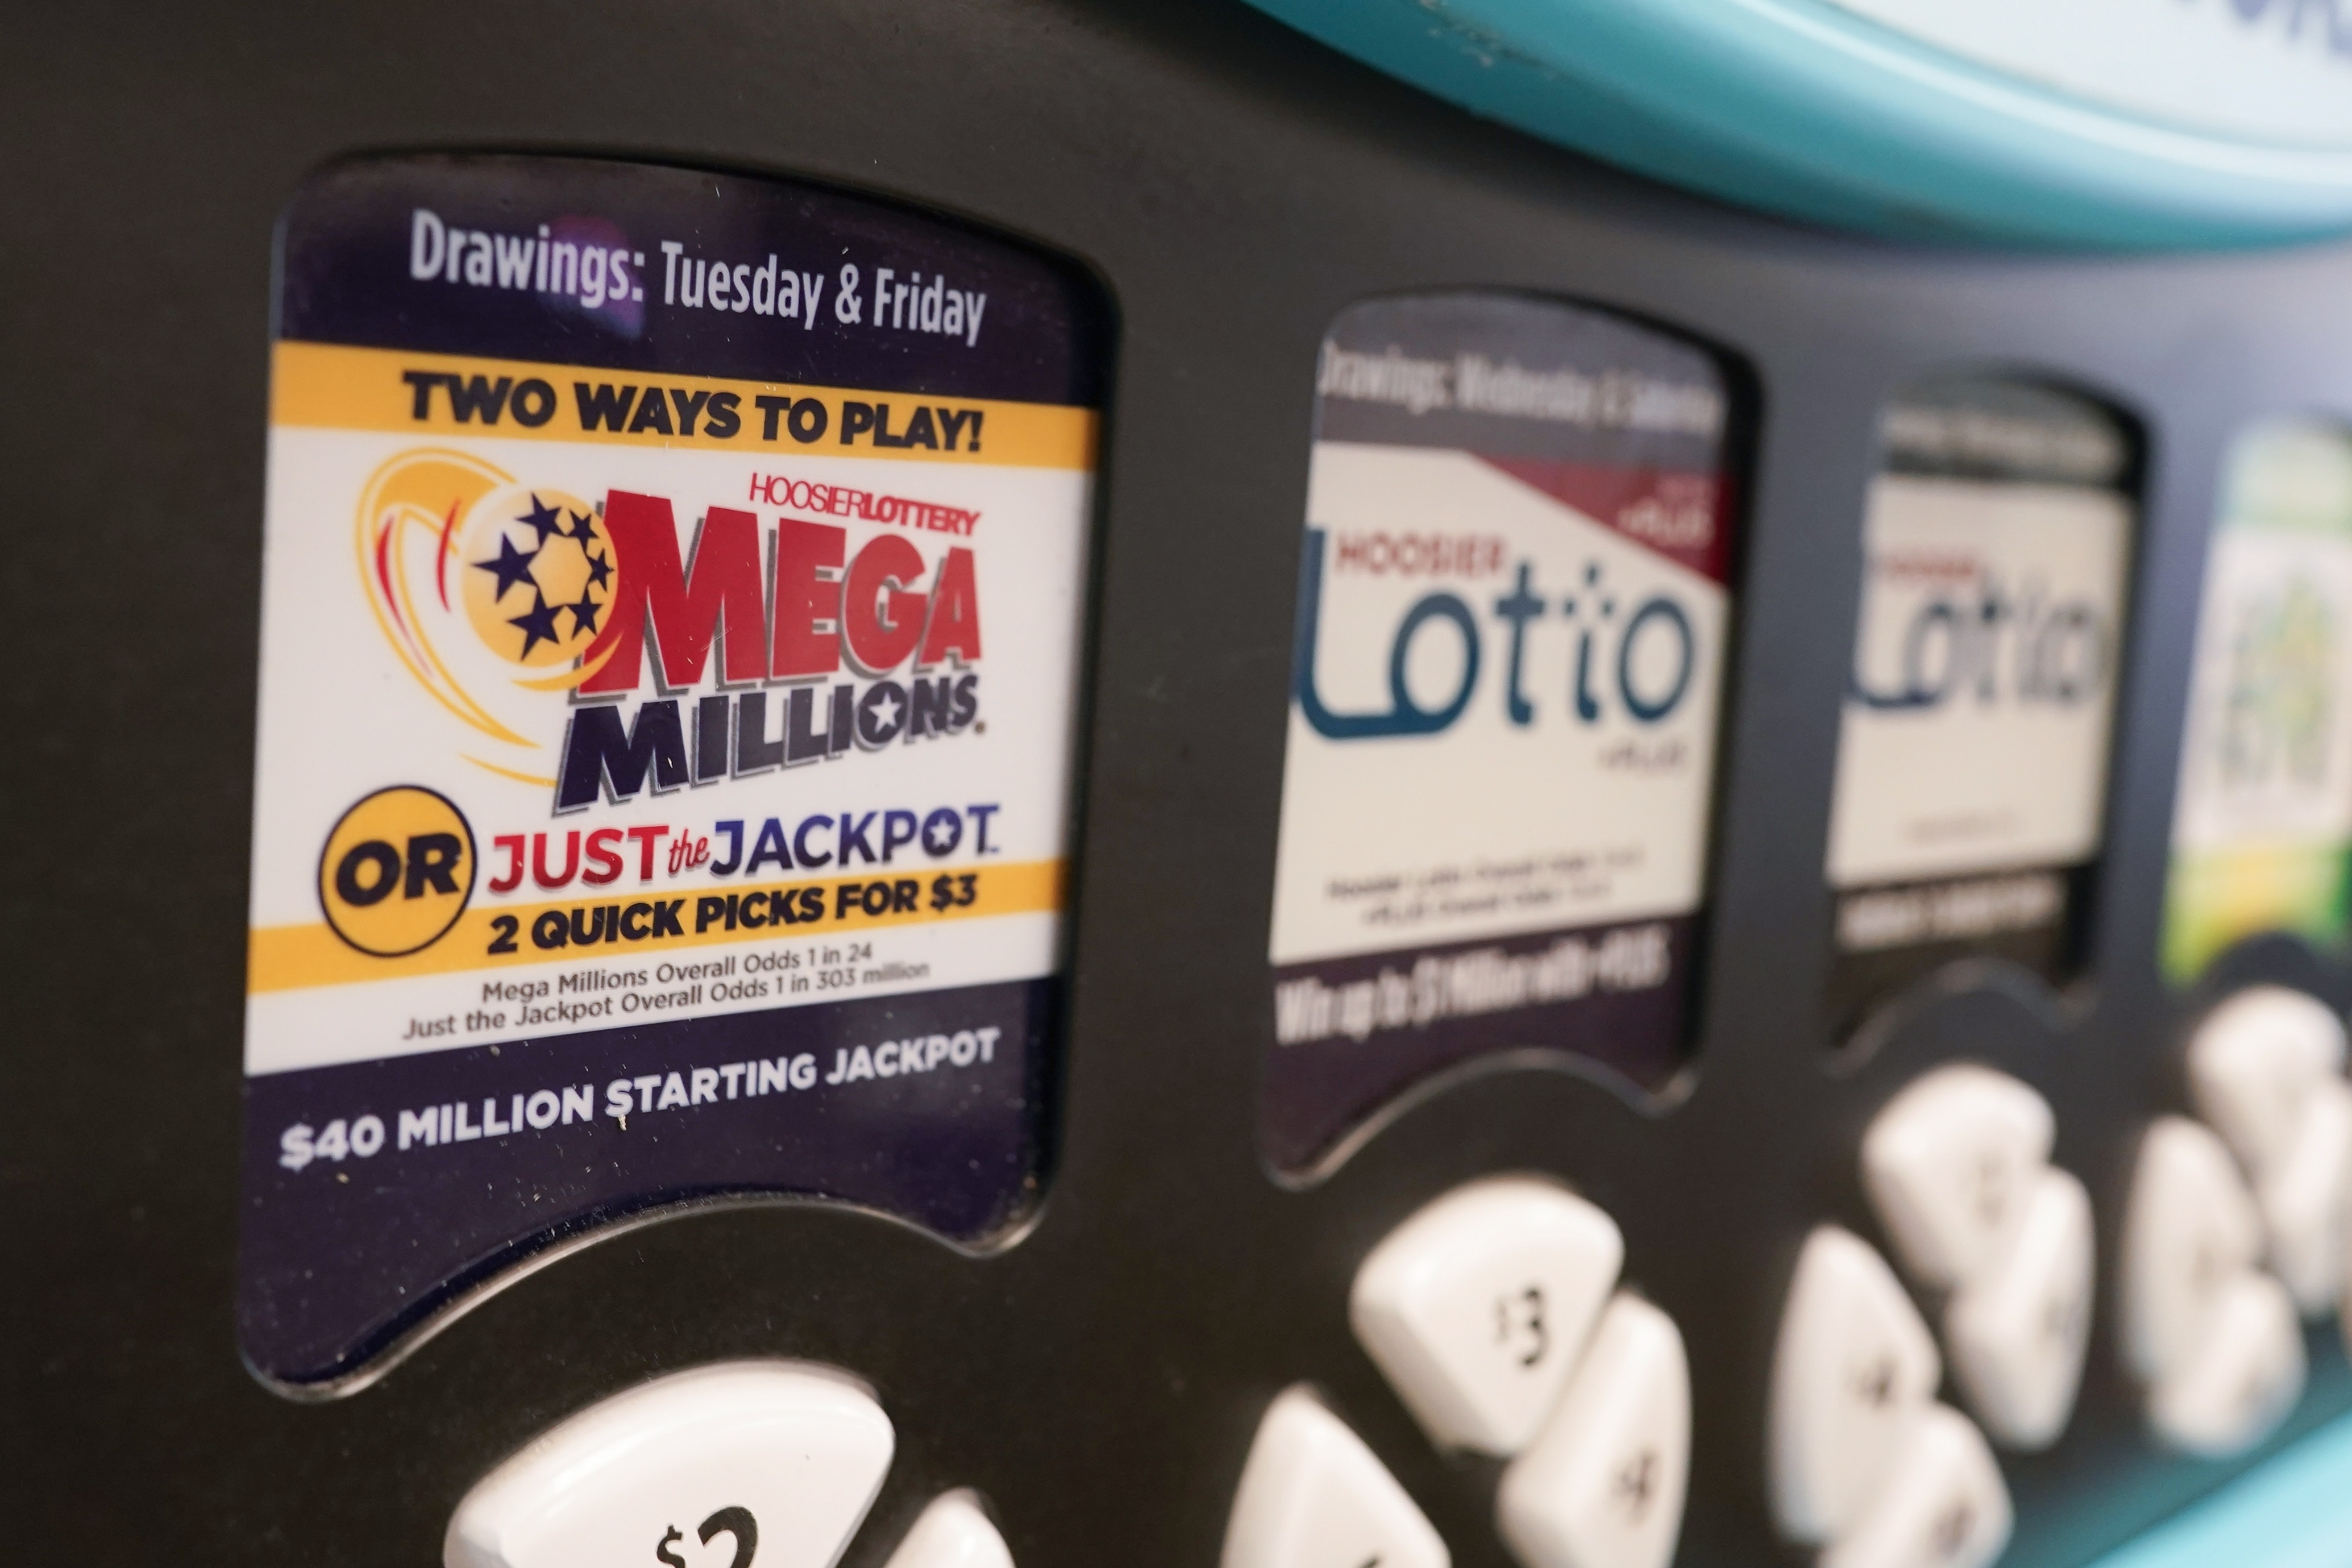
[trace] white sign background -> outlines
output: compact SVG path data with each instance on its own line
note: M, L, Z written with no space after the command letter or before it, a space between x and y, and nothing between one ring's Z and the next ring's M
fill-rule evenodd
M1314 449L1308 506L1311 525L1328 530L1315 676L1325 706L1343 716L1388 710L1391 645L1399 624L1423 593L1451 591L1469 606L1482 639L1481 662L1466 710L1440 734L1336 740L1320 734L1292 703L1269 956L1277 965L1693 912L1700 901L1728 604L1725 588L1470 455L1455 452L1324 442ZM1695 643L1689 687L1678 706L1654 725L1633 720L1614 698L1615 644L1598 638L1591 685L1611 692L1598 724L1573 716L1576 635L1561 601L1580 597L1587 624L1603 591L1615 601L1618 625L1651 593L1671 593L1687 615ZM1499 535L1505 570L1471 577L1341 572L1337 557L1342 534ZM1407 685L1423 708L1442 707L1459 686L1461 638L1448 622L1431 620L1413 642ZM1520 685L1536 717L1521 727L1505 715L1510 629L1492 607L1513 589L1523 559L1547 609L1527 625ZM1672 671L1648 673L1662 688ZM1647 758L1653 767L1605 759Z
M2095 694L2074 704L2018 700L2018 635L2013 628L1999 641L1998 701L1979 702L1972 685L1935 706L1878 709L1849 697L1843 708L1827 868L1830 883L1841 888L2010 868L2076 862L2094 855L2100 839L2129 544L2130 509L2120 495L2089 488L1886 475L1874 481L1865 527L1865 583L1855 653L1856 665L1874 690L1896 685L1913 622L1935 592L1893 570L1898 560L1973 563L2014 601L2037 592L2046 603L2083 601L2102 614L2109 636L2105 672Z
M973 549L982 624L980 716L987 729L658 794L554 817L551 788L499 776L464 758L492 745L445 709L408 673L372 616L354 554L354 508L370 476L386 460L425 444L409 435L281 427L270 436L251 922L257 928L320 921L316 879L320 849L340 816L360 798L392 784L422 784L456 801L470 820L480 866L472 908L547 899L530 879L504 896L484 885L505 864L494 835L665 823L708 834L717 818L796 820L804 813L999 802L989 833L996 852L975 862L971 834L948 861L901 856L925 872L1058 858L1066 852L1089 475L1080 471L661 449L610 444L441 439L517 476L600 502L614 488L670 497L684 543L709 506L751 509L767 530L782 510L751 497L752 476L769 472L979 510L973 535L953 538L829 517L814 519L846 528L849 553L879 533L901 532L934 561L950 542ZM485 977L520 985L589 967L648 967L666 957L691 964L752 948L746 943L645 956L616 946L533 964L258 993L247 998L246 1070L259 1073L568 1031L544 1025L403 1042L408 1019L477 1006ZM804 1003L1047 975L1055 962L1058 913L1012 914L875 932L877 954L932 967L921 980L805 996ZM570 704L564 693L539 694L545 774L553 775ZM655 888L667 895L725 891L748 880L693 873L670 880L657 865ZM666 1019L789 1005L710 1000ZM607 898L639 885L633 844L627 872ZM768 867L757 882L791 879L792 870ZM649 672L636 696L656 695Z
M2352 680L2345 668L2347 633L2352 633L2352 538L2321 530L2235 526L2218 535L2209 562L2176 817L2175 845L2192 852L2244 843L2338 840L2352 835ZM2270 613L2297 588L2310 594L2323 610L2331 636L2323 654L2324 706L2312 719L2321 737L2320 767L2309 775L2300 774L2278 757L2256 777L2225 775L2225 732L2242 676L2238 650L2253 618Z

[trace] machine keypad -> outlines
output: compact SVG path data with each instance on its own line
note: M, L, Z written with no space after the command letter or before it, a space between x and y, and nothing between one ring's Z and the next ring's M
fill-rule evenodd
M2159 1385L2195 1356L2208 1336L2222 1287L2228 1281L2255 1268L2261 1253L2260 1222L2250 1196L2221 1140L2202 1125L2180 1116L2158 1119L2143 1140L2123 1239L2121 1321L2125 1354L2134 1372L2151 1385Z
M2269 1261L2305 1317L2318 1317L2335 1310L2345 1287L2347 1231L2352 1225L2352 1085L2332 1076L2313 1085L2298 1126L2284 1155L2263 1175L2254 1190L2267 1235Z
M1471 1182L1426 1205L1389 1235L1362 1262L1351 1290L1349 1315L1357 1337L1435 1444L1511 1458L1496 1493L1497 1532L1527 1568L1665 1568L1679 1536L1689 1466L1691 1405L1689 1372L1681 1333L1667 1313L1618 1283L1624 1247L1617 1225L1598 1207L1547 1178L1510 1176ZM1234 1560L1252 1481L1246 1478L1227 1552L1227 1568L1255 1568ZM1285 1406L1279 1400L1259 1438L1263 1449ZM1307 1400L1316 1418L1338 1423Z
M2197 1113L2221 1137L2247 1177L2263 1233L2265 1257L2305 1317L2317 1318L2334 1310L2346 1286L2347 1228L2352 1221L2352 1085L2342 1077L2347 1040L2342 1022L2325 1004L2305 994L2278 986L2258 986L2233 995L2210 1013L2190 1041L2186 1064Z

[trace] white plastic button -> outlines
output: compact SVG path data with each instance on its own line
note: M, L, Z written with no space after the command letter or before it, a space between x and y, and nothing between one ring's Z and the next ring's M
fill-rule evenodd
M2120 1328L2126 1364L2146 1382L2158 1384L2200 1350L2220 1289L2232 1277L2252 1267L2261 1253L2262 1234L2254 1206L2229 1154L2210 1131L2186 1118L2168 1115L2152 1124L2141 1145L2122 1239Z
M1014 1568L1013 1556L995 1526L970 1490L958 1490L943 1494L929 1504L889 1559L887 1568Z
M1958 1384L1993 1439L2021 1450L2046 1448L2063 1430L2074 1405L2086 1349L2095 1265L2092 1209L2082 1183L2065 1171L2045 1167L2032 1182L2021 1206L2025 1217L2009 1253L1990 1273L1960 1288L1946 1309L1945 1341Z
M469 1491L452 1519L443 1548L447 1568L570 1568L593 1562L682 1563L688 1568L721 1568L756 1557L761 1568L831 1568L876 1497L892 1458L895 1436L888 1418L871 1396L845 1375L797 1363L752 1362L720 1364L669 1376L609 1398L562 1422L507 1460Z
M1945 1406L1934 1405L1914 1424L1881 1489L1853 1529L1821 1555L1818 1568L1987 1568L2005 1547L2013 1521L2012 1507L2000 1471L1981 1435L1968 1419Z
M1304 1389L1294 1387L1277 1397L1258 1427L1237 1492L1222 1554L1222 1568L1448 1568L1450 1558L1444 1543L1405 1492L1355 1433Z
M2263 1175L2289 1151L2313 1085L2340 1073L2347 1051L2344 1025L2326 1006L2305 993L2270 985L2240 991L2212 1011L2199 1028L2187 1052L2190 1091L2200 1115L2218 1131L2249 1170Z
M2352 1085L2330 1077L2312 1086L2302 1121L2288 1149L2256 1186L2256 1197L2268 1236L2270 1262L2305 1316L2318 1317L2334 1309L2345 1285L2347 1227L2352 1227Z
M1506 1469L1497 1498L1498 1526L1505 1541L1529 1568L1667 1568L1680 1529L1688 1469L1691 1412L1687 1364L1681 1335L1670 1317L1646 1301L1621 1292L1608 1307L1559 1408L1533 1445Z
M2042 1095L2012 1077L1974 1064L1955 1064L1928 1072L1900 1092L1874 1117L1862 1142L1862 1169L1866 1190L1905 1266L1925 1284L1944 1289L1983 1273L2001 1257L2022 1218L2026 1191L2049 1158L2054 1137L2054 1116Z
M2269 1434L2288 1413L2301 1393L2305 1369L2303 1340L2294 1304L2282 1285L2267 1273L2249 1270L2232 1276L2221 1288L2207 1331L2195 1354L2151 1392L2148 1411L2151 1427L2160 1438L2183 1451L2207 1458L2225 1458L2246 1450Z
M1940 1377L1940 1364L1929 1332L1887 1265L1870 1246L1839 1227L1822 1226L1811 1233L1801 1254L1779 1332L1772 1382L1768 1469L1776 1515L1783 1531L1797 1541L1818 1543L1842 1533L1874 1494L1910 1424L1929 1402Z
M1623 1248L1616 1225L1597 1207L1547 1181L1502 1176L1469 1184L1429 1203L1392 1232L1366 1258L1353 1283L1349 1312L1358 1339L1436 1443L1508 1457L1531 1440L1553 1407L1618 1276Z

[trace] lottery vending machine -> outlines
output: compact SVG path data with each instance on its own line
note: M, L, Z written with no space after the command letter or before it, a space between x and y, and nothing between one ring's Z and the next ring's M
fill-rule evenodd
M0 1145L0 1514L25 1560L529 1568L2137 1568L2327 1561L2352 1529L2345 1293L2352 1241L2352 139L2340 19L2318 5L1932 8L1879 0L873 5L491 7L419 0L398 12L49 10L16 18L0 61L0 269L9 687Z

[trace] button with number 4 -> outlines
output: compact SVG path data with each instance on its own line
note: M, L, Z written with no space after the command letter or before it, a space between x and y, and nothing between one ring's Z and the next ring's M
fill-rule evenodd
M2284 1155L2268 1170L2256 1189L2256 1202L2267 1229L2269 1261L2307 1318L2334 1311L2346 1281L2345 1249L2352 1235L2352 1084L2330 1077L2313 1085L2300 1127Z
M2151 1124L2141 1145L2123 1234L2120 1314L2124 1353L2131 1368L2148 1384L2161 1383L2200 1352L2223 1286L2256 1265L2263 1238L2254 1205L2229 1153L2209 1129L2180 1116L2166 1116Z
M1967 1418L1945 1406L1931 1405L1914 1424L1863 1515L1819 1558L1818 1568L1986 1568L2006 1545L2013 1521L2012 1506L1998 1468L1981 1435Z
M1929 1332L1888 1266L1870 1246L1843 1228L1824 1225L1812 1231L1801 1254L1783 1312L1772 1375L1768 1467L1776 1515L1785 1534L1815 1544L1841 1534L1878 1491L1883 1476L1940 1381L1941 1364Z
M801 1364L754 1362L720 1364L672 1375L615 1396L566 1420L510 1458L467 1493L450 1522L445 1543L446 1568L575 1568L583 1563L623 1561L653 1568L740 1568L757 1560L760 1568L830 1568L871 1505L890 1463L895 1439L890 1421L868 1393L845 1375Z
M1987 1275L1963 1287L1951 1300L1945 1317L1946 1342L1957 1380L1976 1414L1994 1438L2018 1449L2037 1450L2056 1440L2074 1407L2087 1344L2095 1264L2092 1209L2082 1183L2063 1170L2045 1168L2021 1201L2025 1220L2007 1257Z
M1691 1415L1687 1364L1680 1334L1668 1315L1636 1297L1621 1292L1609 1306L1557 1411L1533 1445L1507 1469L1498 1496L1498 1523L1503 1537L1528 1568L1667 1568L1678 1537L1687 1476Z
M1618 1277L1623 1248L1616 1225L1599 1208L1548 1180L1500 1176L1460 1187L1419 1210L1382 1241L1362 1263L1350 1293L1350 1320L1358 1338L1434 1442L1507 1457L1528 1445L1550 1413Z
M2267 1273L2250 1270L2232 1276L2218 1291L2208 1332L2193 1354L2152 1391L2147 1407L2151 1428L2168 1444L2200 1457L2218 1458L2242 1453L2268 1435L2289 1413L2301 1392L2306 1370L2304 1344L2294 1304L2284 1286Z

